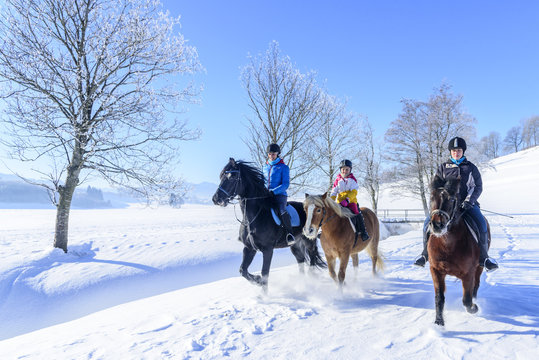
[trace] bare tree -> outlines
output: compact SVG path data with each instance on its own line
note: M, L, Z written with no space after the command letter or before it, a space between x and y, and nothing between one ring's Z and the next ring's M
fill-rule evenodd
M88 171L98 173L112 184L125 186L147 196L173 181L168 167L177 155L179 141L198 138L198 132L189 129L184 122L166 114L177 113L176 104L194 99L199 91L190 84L179 85L177 75L197 72L200 68L195 48L187 46L181 34L174 34L174 29L179 21L162 12L160 2L152 0L6 0L0 16L0 78L3 82L2 97L7 102L7 109L2 119L10 136L3 141L12 148L12 156L23 161L31 161L48 158L49 170L38 170L49 182L40 181L40 185L47 188L57 208L54 246L67 252L69 215L73 193Z
M539 116L534 116L527 119L523 122L522 131L523 142L524 142L526 148L533 147L539 145Z
M375 213L377 212L380 185L382 180L382 168L381 170L382 156L381 147L374 137L374 130L371 123L365 118L360 128L359 137L357 143L356 150L358 162L356 168L356 177L358 177L359 185L365 189L368 193L372 208Z
M522 134L522 130L520 126L515 126L508 130L506 137L504 139L504 149L507 151L514 152L518 152L521 148L522 143L523 141Z
M314 172L318 175L312 180L318 184L317 190L328 191L332 188L333 181L338 173L340 161L345 158L352 158L355 151L354 146L357 146L355 133L359 127L359 123L356 117L352 114L346 111L346 103L339 101L336 97L323 94L321 98L315 130L311 132L308 146L304 146L301 150L303 159L308 163L314 165Z
M269 143L278 143L283 151L282 156L290 167L291 171L291 184L303 186L307 175L315 165L304 160L300 151L309 137L317 118L320 105L321 91L316 82L314 73L303 74L295 68L289 57L281 55L277 41L273 41L264 55L249 58L249 64L242 69L242 82L248 97L249 105L253 112L253 116L248 119L249 136L243 140L250 150L253 159L260 164L264 163L266 156L266 148Z
M481 151L485 157L489 160L493 159L501 155L501 147L502 143L501 136L498 132L489 132L489 135L482 137L480 141L480 147Z
M390 145L392 156L390 160L396 163L394 173L398 178L396 183L400 189L404 188L420 198L426 215L429 211L427 202L428 186L436 172L438 165L446 159L448 155L447 144L450 138L457 136L463 136L469 139L473 138L474 132L473 124L476 120L464 111L462 105L462 96L452 94L450 86L444 84L435 89L428 102L406 99L402 100L403 106L402 112L397 119L392 122L385 136L387 141Z

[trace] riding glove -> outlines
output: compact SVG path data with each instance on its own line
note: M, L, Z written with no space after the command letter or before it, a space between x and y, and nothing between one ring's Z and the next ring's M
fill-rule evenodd
M472 208L474 206L467 200L462 203L461 208L465 211L466 211Z

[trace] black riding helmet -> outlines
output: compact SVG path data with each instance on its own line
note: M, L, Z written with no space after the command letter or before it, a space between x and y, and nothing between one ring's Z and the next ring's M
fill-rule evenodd
M454 137L449 141L448 148L449 151L460 148L463 150L463 154L465 152L467 147L466 143L464 139L459 137Z
M274 152L280 154L281 150L278 144L273 143L269 145L268 145L267 149L267 153Z
M344 159L346 160L342 160L340 164L339 168L345 167L349 167L352 168L352 162L350 160Z

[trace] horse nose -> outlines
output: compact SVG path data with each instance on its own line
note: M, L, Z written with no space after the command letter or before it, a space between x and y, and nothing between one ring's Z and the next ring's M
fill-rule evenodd
M310 228L305 227L303 230L304 235L308 237L312 235L314 232L314 228L312 227L308 227Z
M436 231L441 231L444 225L443 225L442 221L434 221L432 222L433 226L433 229Z

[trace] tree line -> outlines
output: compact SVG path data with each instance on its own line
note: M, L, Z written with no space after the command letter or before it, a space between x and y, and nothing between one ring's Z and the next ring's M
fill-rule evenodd
M427 100L401 99L402 110L386 131L383 141L375 137L372 125L367 118L348 111L346 102L328 94L316 81L316 72L301 73L287 56L280 53L278 42L272 41L265 53L249 58L249 62L242 70L242 80L252 111L248 119L248 135L243 140L250 150L252 159L262 166L266 159L266 146L270 143L278 143L283 150L282 156L291 168L291 182L292 192L312 189L323 192L329 190L339 170L338 165L342 159L350 159L355 165L353 171L361 186L367 192L371 208L377 210L381 183L391 184L395 192L411 194L421 200L426 216L428 212L428 186L435 174L439 164L448 158L447 143L456 135L466 138L470 145L467 152L479 166L486 165L487 161L503 154L538 145L539 131L539 115L523 121L521 125L511 128L503 141L498 133L493 132L477 141L475 127L476 119L464 109L463 96L453 93L451 86L444 83L436 87Z

